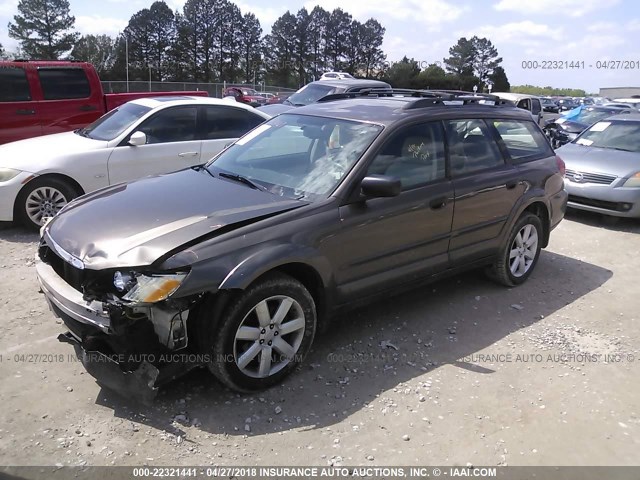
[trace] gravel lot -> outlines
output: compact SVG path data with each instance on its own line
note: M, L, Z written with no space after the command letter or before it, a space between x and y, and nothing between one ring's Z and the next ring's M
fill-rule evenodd
M640 222L623 220L611 226L595 215L573 213L557 228L530 281L522 287L504 290L474 271L361 309L337 319L330 331L317 339L315 347L302 368L279 387L254 395L239 395L225 390L204 371L196 371L162 391L152 407L138 405L100 388L72 357L72 348L55 340L64 329L48 310L38 289L33 262L37 237L11 225L0 228L0 303L2 307L0 347L0 465L457 465L636 465L640 448L640 303L638 283L640 268Z

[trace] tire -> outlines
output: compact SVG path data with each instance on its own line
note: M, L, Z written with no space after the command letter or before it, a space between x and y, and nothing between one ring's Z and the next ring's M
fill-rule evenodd
M37 178L28 183L19 194L16 200L15 208L17 220L29 229L37 230L41 227L43 218L53 216L63 207L72 200L79 196L78 192L66 182L57 178L45 178Z
M501 284L510 287L524 283L532 273L537 263L540 254L543 229L541 220L535 214L525 213L515 224L505 243L501 248L496 261L489 269L488 273L491 278Z
M210 355L208 367L218 380L231 389L246 392L264 389L278 383L300 363L310 348L316 331L317 318L314 300L305 287L291 276L273 272L229 301L219 319L211 318L211 311L202 311L200 321L202 339L199 343L203 352Z

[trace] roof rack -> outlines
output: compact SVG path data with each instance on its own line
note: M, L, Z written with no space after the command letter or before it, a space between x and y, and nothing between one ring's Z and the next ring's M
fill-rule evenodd
M357 91L326 95L317 101L321 103L337 100L368 97L373 98L388 97L418 97L418 99L405 105L403 109L407 110L427 107L432 106L441 106L450 104L463 105L479 105L506 106L513 106L512 102L503 99L495 95L469 92L457 90L433 90L374 88L367 88Z

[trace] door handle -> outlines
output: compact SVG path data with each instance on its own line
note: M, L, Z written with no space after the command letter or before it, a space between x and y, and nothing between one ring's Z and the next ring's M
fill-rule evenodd
M447 198L445 197L442 197L431 200L429 203L430 208L436 210L436 209L440 209L446 206L447 202Z
M506 183L506 188L510 190L510 189L514 189L520 182L516 181L511 181Z
M178 156L182 158L187 158L194 157L198 155L198 152L183 152L178 154Z
M97 110L97 107L92 105L83 105L79 107L79 110L84 111L92 111Z
M17 111L16 109L16 114L21 115L33 115L35 114L35 110L31 109L18 109Z

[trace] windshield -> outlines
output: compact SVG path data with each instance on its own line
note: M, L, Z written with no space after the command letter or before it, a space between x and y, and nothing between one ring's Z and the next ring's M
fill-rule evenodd
M615 109L584 109L575 117L570 120L587 125L590 125L598 121L614 114L619 113L619 111Z
M76 131L76 133L93 139L109 141L117 137L131 125L152 109L149 107L133 103L127 103L107 113L88 126Z
M242 91L243 95L252 96L257 96L258 94L256 91L256 90L245 88L243 88Z
M614 149L640 153L640 122L635 121L603 121L593 125L572 143L575 143L585 146Z
M289 114L282 114L257 127L211 161L206 167L210 173L229 178L229 174L239 177L275 194L298 199L304 198L314 200L327 196L333 191L362 155L383 128L378 125L329 118Z
M312 83L307 85L292 95L287 99L287 103L290 103L295 106L304 106L316 102L321 98L332 93L335 93L336 87L329 85L324 85L316 83Z

